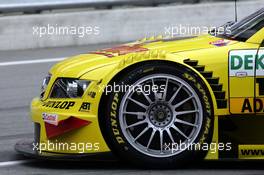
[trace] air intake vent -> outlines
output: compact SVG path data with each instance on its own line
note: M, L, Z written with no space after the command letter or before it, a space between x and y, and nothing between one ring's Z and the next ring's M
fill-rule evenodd
M205 66L203 65L199 65L197 60L193 60L187 59L188 60L184 60L184 63L192 67L201 73L208 82L210 85L213 91L216 98L217 104L218 109L227 108L227 100L225 97L226 92L221 89L223 89L223 85L219 83L219 77L213 77L213 71L205 71Z

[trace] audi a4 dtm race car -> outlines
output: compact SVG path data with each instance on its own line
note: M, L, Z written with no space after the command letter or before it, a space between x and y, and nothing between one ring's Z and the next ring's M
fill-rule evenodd
M264 143L264 43L264 7L258 11L238 22L223 25L230 29L216 35L208 34L198 36L179 38L152 38L76 56L65 60L53 66L43 82L40 97L34 98L31 105L31 115L35 128L35 136L34 141L30 142L21 141L16 144L15 149L22 154L43 158L57 159L78 158L112 152L120 159L139 165L157 167L163 167L174 166L186 161L197 159L263 159Z

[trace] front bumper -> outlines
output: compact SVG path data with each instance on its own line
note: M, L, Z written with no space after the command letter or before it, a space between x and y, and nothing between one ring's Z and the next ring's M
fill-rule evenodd
M32 99L31 108L31 118L35 125L34 139L34 143L38 144L39 149L36 151L37 156L50 156L69 155L80 155L110 152L110 151L105 142L100 130L98 119L98 110L97 106L95 102L91 100L89 103L91 106L89 110L81 110L83 104L88 102L81 99L76 99L68 101L65 99L60 99L52 100L48 99L45 101L40 100L39 98ZM51 124L42 118L44 113L54 115L57 117L57 124ZM27 153L31 153L33 151L27 151L23 145L19 144L17 150L23 150ZM71 104L67 110L67 103L71 102ZM62 105L61 107L56 105L58 104Z

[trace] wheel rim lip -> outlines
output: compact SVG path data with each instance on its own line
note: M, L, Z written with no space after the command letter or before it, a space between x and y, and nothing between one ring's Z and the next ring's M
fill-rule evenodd
M119 113L119 118L120 126L124 136L133 148L142 153L149 156L154 157L160 158L165 157L170 157L179 154L189 148L187 146L185 149L181 149L175 152L171 153L171 151L170 150L169 154L161 153L160 154L160 150L155 150L148 148L137 142L132 141L131 137L132 138L134 138L125 126L127 126L125 119L124 108L126 104L124 104L128 101L128 97L132 96L133 92L127 91L123 97L120 104ZM132 85L136 86L148 81L152 79L162 78L172 80L176 82L177 83L183 84L185 90L189 95L190 91L191 93L194 97L195 101L193 102L197 109L199 109L199 116L195 115L197 121L197 117L199 121L198 126L198 128L192 130L190 134L188 135L193 135L193 132L195 132L195 136L190 139L191 141L186 140L180 143L184 143L187 141L188 144L192 144L196 139L198 136L200 132L203 120L203 110L201 100L200 100L198 95L196 92L187 82L180 78L176 76L168 74L152 74L154 75L149 75L141 78ZM155 131L155 135L156 133L159 129L156 129ZM148 125L152 122L148 121Z

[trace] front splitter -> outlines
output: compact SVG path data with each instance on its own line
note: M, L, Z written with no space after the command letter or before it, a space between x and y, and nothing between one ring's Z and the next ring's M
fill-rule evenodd
M52 153L52 155L47 155L39 154L38 151L34 150L33 141L31 140L22 140L18 142L17 142L14 147L17 152L24 155L24 156L36 159L47 160L69 161L117 161L118 159L110 152L95 153L83 154L62 154Z

